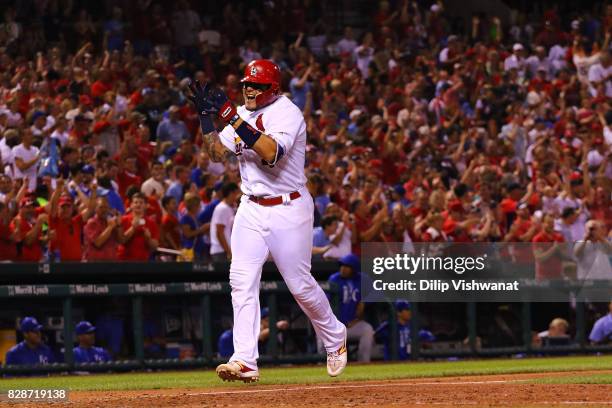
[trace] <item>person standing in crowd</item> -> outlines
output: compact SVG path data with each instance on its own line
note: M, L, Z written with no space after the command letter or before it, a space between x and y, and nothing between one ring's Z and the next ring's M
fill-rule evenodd
M220 262L231 260L232 256L230 242L233 223L236 211L235 208L237 201L241 195L241 191L236 183L227 183L221 189L222 201L215 207L210 224L210 238L211 244L210 251L213 261Z
M85 223L83 234L84 238L83 261L111 261L117 259L118 249L123 237L122 225L120 216L116 211L112 211L106 197L98 197L95 201L95 214Z
M137 192L132 195L130 207L131 212L121 218L120 224L123 234L120 245L118 249L118 255L119 259L129 261L148 261L152 256L158 245L159 235L159 230L156 224L149 218L145 216L146 204L146 198L141 192Z
M589 220L586 224L586 231L583 239L574 244L574 255L577 260L577 278L581 280L587 279L592 280L612 280L612 266L610 262L610 257L612 254L612 243L606 236L606 226L602 221L596 220Z
M23 178L28 180L28 191L32 192L36 189L37 183L37 177L38 165L40 158L40 154L39 149L35 146L33 146L33 137L31 129L27 128L22 131L22 143L16 146L12 150L12 159L14 162L14 177L18 179Z
M201 201L200 197L192 193L187 193L184 200L185 206L185 213L179 218L179 223L181 231L181 248L187 251L195 257L199 257L203 246L202 239L202 235L209 233L211 228L209 223L205 224L200 224L198 220L198 215L201 208Z

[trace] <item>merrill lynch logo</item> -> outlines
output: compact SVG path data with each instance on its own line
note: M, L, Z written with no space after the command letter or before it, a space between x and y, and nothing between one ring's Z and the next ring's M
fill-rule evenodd
M185 292L201 292L222 291L222 285L220 282L216 283L211 283L203 282L197 283L192 282L184 284L184 288Z
M49 295L49 290L48 286L44 285L37 286L33 285L17 285L9 287L9 296L30 295Z
M163 293L167 292L167 288L165 284L129 284L129 293Z
M98 285L89 284L85 285L70 285L70 294L109 294L109 289L108 285Z

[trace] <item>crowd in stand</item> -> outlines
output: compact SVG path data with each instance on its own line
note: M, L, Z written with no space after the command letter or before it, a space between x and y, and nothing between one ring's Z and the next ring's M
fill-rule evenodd
M336 259L360 251L360 242L501 242L606 241L611 229L612 69L608 45L612 28L612 5L594 12L548 9L506 24L497 17L477 14L463 25L450 18L442 2L380 1L365 28L338 31L325 18L325 5L315 1L267 1L254 8L226 3L220 16L213 16L184 0L169 5L145 0L126 3L112 2L80 8L75 0L52 0L41 2L17 2L5 8L0 31L0 260L36 262L43 260L72 261L177 259L230 259L230 230L240 191L236 161L213 163L202 149L198 117L183 92L190 77L221 86L237 105L242 103L241 77L243 67L254 58L270 58L283 69L283 91L303 110L308 130L307 166L308 186L316 202L313 256Z

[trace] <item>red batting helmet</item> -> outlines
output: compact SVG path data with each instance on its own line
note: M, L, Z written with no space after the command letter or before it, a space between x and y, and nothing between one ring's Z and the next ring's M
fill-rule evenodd
M244 76L240 82L243 83L247 82L270 85L268 89L264 91L256 97L255 101L258 109L273 102L279 97L280 93L281 72L279 67L273 62L269 60L262 60L253 60L245 67Z

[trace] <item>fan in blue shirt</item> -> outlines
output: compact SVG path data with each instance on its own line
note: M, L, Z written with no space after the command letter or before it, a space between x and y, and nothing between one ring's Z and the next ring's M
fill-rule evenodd
M42 336L41 331L42 327L34 317L24 317L20 325L20 330L23 334L24 340L10 349L6 354L5 365L26 365L49 364L55 362L53 354L50 348L42 342Z
M111 361L111 358L108 352L102 348L94 346L95 342L95 332L96 328L88 321L82 321L77 324L75 329L79 345L73 349L75 363L98 363Z

